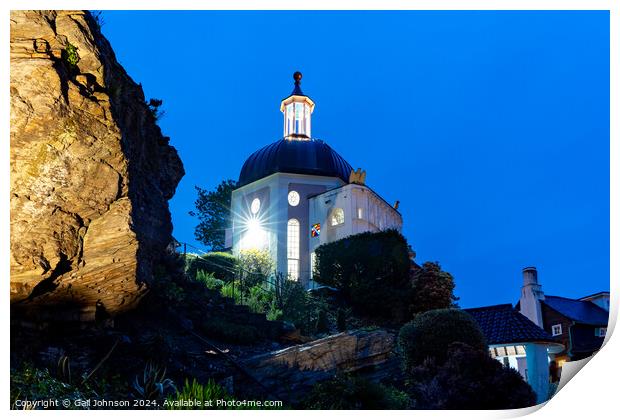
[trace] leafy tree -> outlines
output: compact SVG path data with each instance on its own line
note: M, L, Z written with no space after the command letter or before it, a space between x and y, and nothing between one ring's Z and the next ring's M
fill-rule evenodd
M429 311L435 309L440 309L452 307L458 299L453 293L455 285L452 275L442 270L438 262L425 262L421 268L415 270L412 275L412 284L413 288L412 297L412 313L416 314Z
M487 350L486 340L478 325L471 315L464 311L456 309L439 309L426 312L416 316L414 320L404 325L399 331L398 343L407 371L420 364L427 358L433 359L438 363L443 363L446 359L449 346L455 342L465 343L478 350L483 351Z
M199 223L195 229L195 239L208 246L212 251L220 251L224 249L225 237L225 231L230 225L231 220L230 217L231 193L236 187L236 182L232 180L225 180L218 185L214 190L209 191L196 186L198 197L195 202L196 212L192 211L188 214L198 217Z
M412 369L408 383L414 409L511 409L528 407L536 404L536 395L530 386L526 383L518 372L511 368L503 365L498 361L490 357L487 352L462 343L454 343L449 346L445 362L439 363L431 359L427 359L420 365Z

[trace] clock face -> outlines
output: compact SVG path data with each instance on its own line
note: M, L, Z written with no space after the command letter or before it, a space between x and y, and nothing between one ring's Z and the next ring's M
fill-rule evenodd
M261 203L259 199L257 198L256 198L252 201L250 209L252 213L253 214L257 214L260 208Z
M288 195L288 201L291 206L296 206L299 204L300 198L299 194L295 191L290 191Z

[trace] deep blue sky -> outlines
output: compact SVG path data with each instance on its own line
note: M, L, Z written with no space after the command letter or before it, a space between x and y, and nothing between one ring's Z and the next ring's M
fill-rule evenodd
M186 173L170 203L176 239L196 244L192 233L197 221L188 215L196 198L194 185L210 189L226 178L237 179L242 163L253 151L282 137L282 120L278 102L293 90L292 72L303 71L303 91L316 101L312 135L326 141L353 165L367 170L367 183L390 202L400 200L404 223L403 232L417 253L417 262L436 261L454 275L463 308L518 301L523 266L536 265L546 294L578 297L609 288L609 12L167 12L105 11L103 30L116 52L119 61L136 82L142 83L147 98L163 98L166 114L159 124L184 161Z

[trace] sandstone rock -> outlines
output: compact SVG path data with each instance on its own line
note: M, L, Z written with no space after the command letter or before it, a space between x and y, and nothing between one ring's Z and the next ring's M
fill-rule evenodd
M393 360L393 353L395 342L395 335L383 330L369 331L358 330L329 336L315 341L252 357L244 361L243 365L265 388L270 390L276 396L288 401L295 401L302 397L311 387L314 383L332 377L337 371L346 372L354 372L363 370L378 369L387 362Z
M126 73L116 60L112 48L89 13L81 11L12 11L10 18L10 81L11 103L10 155L11 221L11 308L47 319L93 320L98 310L112 316L134 306L147 289L153 270L171 241L172 225L167 201L172 197L184 171L176 151L162 134L145 102L143 91ZM77 52L77 64L69 62L67 51L74 46Z

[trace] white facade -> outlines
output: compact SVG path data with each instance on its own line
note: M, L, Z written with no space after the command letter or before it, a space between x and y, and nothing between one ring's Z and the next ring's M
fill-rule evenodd
M402 227L402 216L371 189L364 185L352 184L347 184L342 187L327 191L310 198L310 222L311 226L319 223L321 227L320 235L311 238L310 247L311 252L320 245L335 241L353 235L365 232L376 232L384 230L393 229L400 231Z
M345 183L338 178L314 176L301 174L276 173L233 191L231 203L233 218L231 235L233 252L237 255L244 249L257 249L269 251L275 263L276 271L311 286L313 252L319 245L335 241L354 234L391 229L402 230L402 216L367 186ZM313 236L312 229L320 226L319 233ZM298 202L294 199L289 203L289 197L299 196ZM335 217L338 213L342 218Z

